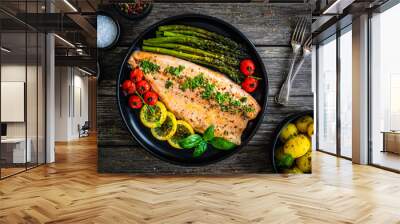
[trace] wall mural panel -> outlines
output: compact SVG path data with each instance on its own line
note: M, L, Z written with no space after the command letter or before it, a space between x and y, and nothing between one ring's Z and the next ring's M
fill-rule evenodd
M311 4L236 3L154 3L151 12L139 22L107 5L100 7L107 15L119 22L121 34L114 47L99 50L99 60L102 71L101 81L98 86L97 110L98 114L98 172L126 172L140 174L217 174L290 172L310 172L309 167L303 166L311 161L308 150L312 147L308 136L312 135L313 95L311 84L311 59L307 56L293 83L289 103L285 106L277 105L274 99L286 77L290 67L292 54L290 40L297 24L302 21L301 26L305 28L305 37L309 37L311 24ZM239 62L248 56L256 65L255 76L259 76L258 87L251 95L263 106L263 98L267 104L266 113L256 118L250 126L260 120L260 125L243 132L242 143L231 138L236 144L231 151L235 153L217 151L211 140L206 144L189 149L174 149L172 145L166 141L157 140L154 133L139 120L140 109L129 109L128 99L142 101L134 96L126 96L130 90L128 81L122 89L118 86L130 78L130 73L137 66L144 71L144 78L148 81L152 79L150 73L154 72L160 77L169 77L158 85L150 81L152 91L160 96L159 101L166 105L166 109L173 112L177 120L186 120L203 139L199 142L206 141L203 136L205 128L201 129L192 121L178 112L168 101L176 99L177 95L166 97L159 88L179 90L178 86L180 82L190 82L183 78L191 72L185 68L195 65L180 60L187 60L228 75L231 80L235 81L234 74L241 76ZM131 47L137 37L141 38L133 47L149 52L155 52L179 58L173 60L177 62L166 70L162 57L144 65L139 57L152 58L150 53L138 54L136 59L124 63L125 56L134 50ZM278 149L279 145L284 145L281 138L276 141L276 131L284 121L291 124L293 133L282 139L289 142L290 135L296 135L293 141L298 148L294 149L287 148L284 153L277 155L279 162L273 162L273 148ZM214 62L223 59L225 65L232 63L233 72L222 71ZM219 90L217 85L206 92L211 94L207 99L211 105ZM229 42L229 38L244 47L244 52L250 52L246 57L238 56L242 50L235 51L235 43ZM188 25L205 29L205 32L185 27L160 27L167 24ZM224 54L223 58L206 63L207 57L217 57ZM208 48L201 44L196 44L193 40L211 44L215 48ZM204 83L191 89L205 93L201 86L208 86ZM195 16L184 16L169 18L187 13L202 14ZM212 123L217 126L215 135L223 136L217 123ZM180 81L171 76L172 72L183 79ZM149 27L153 29L144 35L140 35ZM294 114L298 116L290 120L284 120ZM163 21L159 26L151 26L159 21ZM231 155L218 157L218 153ZM180 35L185 36L189 39L182 40ZM122 117L117 107L121 106ZM247 104L239 101L238 106ZM226 26L226 29L219 29L219 26ZM227 45L224 51L217 51ZM255 45L254 52L250 42ZM221 116L223 111L214 115ZM252 137L252 130L257 130ZM189 110L195 106L182 109ZM204 34L193 33L193 30ZM238 83L243 86L239 77ZM304 158L295 161L299 156ZM237 30L237 35L231 34ZM225 60L233 57L232 61ZM158 128L159 133L164 132Z

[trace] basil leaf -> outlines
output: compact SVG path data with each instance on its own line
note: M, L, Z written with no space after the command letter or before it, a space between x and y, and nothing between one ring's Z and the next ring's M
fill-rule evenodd
M178 142L181 147L187 149L193 148L197 146L202 141L202 137L199 135L197 134L193 134L183 139Z
M197 146L194 151L193 153L193 157L199 157L204 154L204 153L207 149L207 142L205 141L201 141Z
M208 142L214 138L214 132L215 128L214 125L212 125L208 127L204 133L203 136L204 141Z
M220 137L214 137L210 142L213 147L217 149L224 150L229 150L237 146L233 143Z

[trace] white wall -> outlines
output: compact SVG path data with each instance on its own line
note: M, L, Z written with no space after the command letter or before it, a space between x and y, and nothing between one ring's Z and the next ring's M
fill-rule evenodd
M1 66L1 81L12 81L25 82L25 77L26 73L25 69L25 63L24 65L14 64L7 64ZM7 123L7 137L25 137L25 123L23 122L10 122L12 123ZM7 108L1 108L1 110L7 110ZM30 68L28 67L28 70L32 69Z
M35 130L35 138L36 136L36 123L37 117L36 113L31 113L32 111L36 111L37 101L36 96L36 80L29 75L34 74L36 77L36 66L29 66L25 67L25 65L13 64L5 64L1 66L1 81L8 82L26 82L25 78L26 76L26 68L28 73L28 83L29 87L35 86L35 88L27 88L27 106L30 107L27 111L28 128L28 137L30 137L29 134ZM7 122L7 133L8 137L25 137L25 122ZM7 108L1 108L1 110L7 110ZM32 131L29 130L32 128Z
M68 119L69 113L68 109L69 107L68 103L69 97L68 95L69 91L70 78L68 74L69 74L69 69L66 67L56 67L55 70L55 128L55 141L68 141L68 134L69 130Z
M26 135L29 140L30 146L32 153L32 161L36 163L36 158L39 158L39 163L44 163L44 155L45 145L44 138L45 132L44 127L45 123L44 118L44 92L43 85L44 87L43 79L44 75L41 66L36 67L31 65L25 66L25 64L10 63L1 65L1 82L24 82L26 85L26 104L22 108L22 113L26 113L26 120L22 122L6 122L7 126L7 138L25 138ZM10 110L10 108L1 108L1 110ZM38 152L40 156L36 156Z
M78 69L70 67L56 67L55 76L56 76L55 91L55 141L70 141L79 138L78 125L83 125L85 121L88 121L88 78L81 72Z
M74 139L79 137L78 129L78 125L82 125L86 122L84 121L88 121L88 77L84 76L81 75L84 74L79 71L79 70L75 70L74 81L73 86L74 84L74 93L73 91L74 97L73 95L74 103L73 114L71 135L72 135ZM75 73L78 71L78 75Z

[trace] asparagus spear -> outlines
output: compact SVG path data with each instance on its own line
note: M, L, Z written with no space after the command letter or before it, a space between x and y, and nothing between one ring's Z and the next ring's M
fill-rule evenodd
M171 32L182 34L186 35L191 36L199 37L204 39L208 39L212 40L213 39L208 36L204 34L196 32L189 30L171 30ZM162 31L156 31L159 32L164 32ZM222 44L224 44L223 42Z
M192 53L197 55L215 58L220 60L232 66L239 66L240 62L240 61L234 58L227 56L211 52L210 52L184 45L172 43L152 43L147 46L149 46L158 47L170 49L174 49L178 51L184 51L182 52Z
M243 75L233 68L231 67L220 66L211 64L207 62L199 60L193 60L192 62L207 66L212 67L223 73L223 74L227 74L233 81L239 84L243 81Z
M222 66L226 65L221 61L219 60L214 58L196 55L178 51L173 50L159 47L156 47L144 45L142 48L145 51L150 51L159 53L166 54L181 58L189 60L198 60L205 61L212 64Z
M203 41L208 42L213 44L216 47L229 52L233 54L237 54L241 56L247 55L245 52L240 49L234 48L231 47L214 41L212 40L205 39L198 37L190 36L179 33L174 32L170 31L164 31L163 35L166 37L186 37L194 39L192 40Z
M163 25L165 26L161 26L157 29L160 31L172 31L176 30L193 31L192 35L194 35L194 33L199 33L208 37L212 39L214 39L221 43L225 44L233 48L238 48L238 49L242 48L241 46L232 40L228 38L214 32L210 31L200 28L191 26L181 25Z
M173 43L186 44L200 48L204 50L208 50L217 53L232 56L236 58L244 58L248 55L244 53L239 50L234 50L224 45L217 43L213 41L202 39L195 37L182 35L180 34L168 33L164 32L164 35L170 35L172 36L151 38L143 41L143 43L149 45L149 44L162 43Z
M146 45L142 47L142 50L152 52L164 54L173 56L187 60L197 63L198 63L212 67L226 74L232 78L235 82L239 83L241 78L239 72L236 72L234 68L226 65L218 59L202 56L190 54L173 50L164 48L147 46Z
M163 37L164 36L162 31L156 31L156 37Z

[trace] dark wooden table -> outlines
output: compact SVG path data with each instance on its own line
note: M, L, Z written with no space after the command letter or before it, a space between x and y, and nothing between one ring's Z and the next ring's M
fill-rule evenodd
M257 3L156 3L151 13L145 19L138 21L131 21L115 14L120 23L122 31L120 41L113 50L98 52L102 70L102 78L98 86L97 110L98 116L98 172L125 172L139 174L209 174L264 173L272 172L271 157L271 142L274 137L275 128L285 118L291 114L306 110L312 110L314 101L311 85L311 60L307 59L295 81L289 106L282 107L275 104L274 97L284 78L290 64L291 48L289 44L292 32L298 16L306 16L311 24L311 7L307 4L279 4ZM164 162L152 156L139 146L130 135L119 114L116 99L116 78L121 64L133 40L148 26L162 19L184 13L199 13L217 17L230 23L240 29L255 45L262 58L268 73L270 86L267 113L260 128L248 145L228 159L205 167L181 167Z

